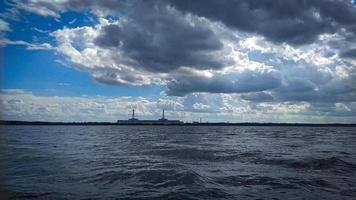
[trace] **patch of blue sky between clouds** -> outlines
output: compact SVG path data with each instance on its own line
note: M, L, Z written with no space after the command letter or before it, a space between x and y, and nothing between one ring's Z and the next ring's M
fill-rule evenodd
M44 50L36 51L26 50L26 46L14 45L8 45L3 48L4 63L3 61L3 78L0 85L1 89L10 89L15 88L30 91L37 95L50 96L75 96L88 95L119 96L123 95L134 96L147 96L148 98L157 99L160 92L164 90L164 86L130 87L122 87L100 84L93 80L88 72L80 71L68 65L65 66L57 61L64 59L53 50L48 51ZM21 13L21 14L21 20L13 19L5 19L11 23L11 32L5 35L6 39L13 41L23 41L36 44L48 43L52 46L56 46L56 41L49 33L65 27L72 28L87 26L93 26L98 23L96 16L88 12L83 13L71 12L64 12L58 20L52 17L45 17L26 12Z

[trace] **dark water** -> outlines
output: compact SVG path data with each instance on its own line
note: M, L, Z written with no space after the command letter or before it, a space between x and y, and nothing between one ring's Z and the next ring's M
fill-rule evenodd
M356 199L356 128L348 127L193 127L141 126L137 127L111 126L1 126L1 161L3 165L6 160L3 172L4 182L2 187L9 192L9 198L62 199L228 199Z

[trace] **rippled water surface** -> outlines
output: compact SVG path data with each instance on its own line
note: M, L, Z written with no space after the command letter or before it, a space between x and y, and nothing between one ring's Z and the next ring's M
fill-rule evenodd
M1 151L0 158L3 165L4 188L8 191L9 198L70 199L230 199L356 199L356 127L252 127L142 126L1 126Z

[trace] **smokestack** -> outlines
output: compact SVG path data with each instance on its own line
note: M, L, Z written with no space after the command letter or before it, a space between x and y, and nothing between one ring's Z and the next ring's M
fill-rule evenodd
M135 111L133 107L132 114L132 119L136 118L135 117Z
M162 119L165 119L164 108L162 114Z

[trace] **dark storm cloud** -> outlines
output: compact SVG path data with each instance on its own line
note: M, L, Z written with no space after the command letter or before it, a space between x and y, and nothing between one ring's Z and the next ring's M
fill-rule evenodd
M272 94L275 100L282 101L296 101L319 102L349 102L356 101L356 89L355 85L356 83L354 77L350 77L345 80L331 80L325 84L316 86L310 82L306 84L308 81L295 82L289 83L290 84L275 89ZM297 87L298 83L303 85Z
M246 70L242 72L238 72L222 75L216 75L212 77L199 76L191 75L179 75L173 80L167 84L168 90L166 94L176 96L183 96L190 93L197 92L220 93L241 93L262 91L276 88L280 86L281 82L281 76L278 71L270 70L272 71L267 70L255 71Z
M305 79L301 78L297 78L293 77L288 80L285 81L289 83L285 86L285 90L292 92L306 92L314 90L317 86L312 81Z
M303 74L298 74L297 71L292 71L292 74L283 77L283 82L280 86L273 89L268 93L264 92L253 92L245 94L241 94L240 97L245 100L253 102L268 102L272 101L281 102L299 102L303 101L308 102L352 102L356 101L356 75L352 75L352 71L349 76L342 79L337 78L330 76L326 76L322 77L322 72L318 75L309 70ZM319 76L319 79L315 78Z
M346 58L356 58L356 48L352 49L345 51L340 54L341 57Z
M96 44L101 47L108 48L115 48L120 51L127 57L132 59L136 65L149 71L168 72L183 66L200 69L218 69L233 63L231 60L225 58L221 55L216 55L218 50L222 50L223 45L219 38L210 28L208 22L195 19L196 18L187 19L179 12L160 3L153 4L141 2L130 8L128 15L128 20L118 24L112 24L104 27L96 40Z
M338 104L341 106L337 106L337 104L333 103L311 103L309 108L308 109L309 113L305 113L308 114L319 113L325 116L354 116L356 115L356 111L352 106L346 107L348 105L342 104Z
M240 97L245 100L256 102L265 102L272 101L274 99L273 96L265 92L254 92L250 93L242 94Z
M320 91L300 92L291 92L287 91L282 93L280 92L274 94L274 99L278 101L285 101L298 102L302 101L311 102L351 102L356 101L356 93L335 94L328 93L324 91Z
M94 41L96 46L107 51L110 58L117 56L108 68L98 72L97 67L93 78L97 81L107 84L132 85L139 83L143 85L153 83L144 79L156 73L165 74L157 79L167 84L169 95L183 96L187 94L196 92L219 93L243 93L240 98L251 101L304 101L315 102L319 101L340 102L356 101L355 77L351 75L356 73L344 70L349 77L337 80L333 80L336 75L336 66L343 67L342 61L333 61L331 57L338 51L330 51L343 49L339 55L344 58L356 58L356 51L353 44L356 40L356 11L350 0L191 0L176 0L162 1L158 0L126 1L105 0L101 1L77 0L62 1L32 1L32 3L58 12L90 10L102 17L112 16L117 23L106 24L102 23L97 26L98 36ZM319 49L314 51L315 56L299 56L302 61L295 62L288 58L281 58L281 63L273 63L267 60L281 56L273 52L266 54L256 51L247 52L250 60L265 64L281 71L269 71L247 70L240 72L232 72L222 75L218 70L233 64L233 60L225 56L233 55L224 47L224 40L233 43L237 41L228 40L226 32L236 32L241 31L263 36L267 39L277 44L283 42L294 45L312 44L319 35L326 33L333 33L343 39L332 40L327 44L330 49L324 52L323 58L328 58L333 63L328 66L317 66L304 60L310 59L317 59ZM213 76L209 77L189 73L196 70L211 69ZM212 22L220 22L228 27L221 28ZM123 72L122 65L128 66L128 72ZM315 45L327 45L316 40ZM241 51L235 43L231 45L236 47L236 51ZM189 69L181 74L177 74L184 69ZM294 46L297 50L304 47Z
M170 3L180 10L206 17L206 18L221 22L233 28L262 35L268 39L275 42L286 42L290 44L299 45L313 42L321 33L332 33L337 31L341 28L352 31L352 25L356 25L356 11L350 0L271 0L197 0L193 1L187 0L171 0Z
M356 101L356 97L355 88L352 88L352 86L339 84L334 86L334 88L331 86L325 86L317 90L303 90L297 91L293 90L289 90L288 87L283 86L273 89L270 93L260 92L253 92L240 95L241 98L252 102L272 102L270 101L279 102L302 102L302 101L315 103L316 102L332 103L339 102L352 102Z

